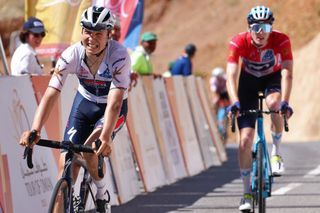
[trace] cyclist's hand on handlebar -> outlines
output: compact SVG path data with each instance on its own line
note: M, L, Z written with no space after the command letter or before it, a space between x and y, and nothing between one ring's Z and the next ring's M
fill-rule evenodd
M29 143L29 139L32 131L25 131L21 136L19 143L20 145L24 146L28 147L26 146L30 146ZM40 136L38 132L37 131L35 139L32 142L31 147L32 147L40 140Z
M99 157L100 154L106 157L109 157L111 153L112 149L111 148L111 143L110 145L111 140L107 141L99 139L101 140L101 144L99 148L96 152L96 153ZM94 150L95 148L95 143L93 143L94 145Z
M237 115L235 116L237 117L240 111L240 102L238 101L233 104L228 106L227 109L227 113L229 118L231 118L232 113L233 114Z
M280 104L279 110L280 110L281 115L284 115L285 114L287 118L290 118L292 116L293 112L293 110L289 105L287 101L282 101Z

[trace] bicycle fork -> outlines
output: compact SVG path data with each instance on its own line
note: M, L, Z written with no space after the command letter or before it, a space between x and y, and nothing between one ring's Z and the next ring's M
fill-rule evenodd
M253 147L252 154L252 163L251 184L251 189L253 193L257 193L258 191L258 159L258 149L259 145L261 147L262 155L261 154L262 160L262 166L264 182L263 185L264 185L262 195L263 193L263 198L271 197L271 186L273 182L273 175L272 177L270 158L268 153L268 149L264 134L262 129L263 123L263 122L262 118L258 117L258 121L257 136L256 141Z

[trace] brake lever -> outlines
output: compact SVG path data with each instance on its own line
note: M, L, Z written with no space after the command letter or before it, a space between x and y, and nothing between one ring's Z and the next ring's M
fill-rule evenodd
M101 178L105 177L104 176L103 167L104 157L101 153L98 157L98 176ZM95 142L96 147L97 151L101 145L101 143L102 143L100 139L97 139Z
M32 169L33 168L32 155L33 152L31 146L32 144L35 140L37 136L37 132L36 130L32 130L32 131L28 139L28 146L25 148L23 156L23 159L26 159L27 157L27 162L28 168Z

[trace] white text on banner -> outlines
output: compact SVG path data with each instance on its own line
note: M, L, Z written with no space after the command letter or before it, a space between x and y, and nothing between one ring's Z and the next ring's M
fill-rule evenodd
M12 209L4 212L46 212L48 207L52 189L56 181L57 171L57 167L51 149L37 146L33 150L33 161L34 167L31 169L28 168L26 162L22 157L24 149L18 143L20 136L23 131L30 130L33 118L37 105L31 81L29 76L20 76L18 77L10 77L0 78L0 89L1 93L0 100L0 116L2 123L0 130L1 140L1 149L0 158L7 159L6 161L0 160L7 169L0 169L2 171L10 172L9 173L0 175L7 178L0 178L4 182L0 185L6 184L7 195L12 195L11 199L12 203L5 206L12 206ZM47 138L44 128L41 132L41 137ZM0 193L0 197L4 196Z

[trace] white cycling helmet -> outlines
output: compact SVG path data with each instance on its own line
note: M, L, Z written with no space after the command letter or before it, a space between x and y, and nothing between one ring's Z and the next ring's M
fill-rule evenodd
M248 24L250 25L254 23L268 23L272 25L274 20L273 14L271 10L267 7L263 6L257 6L252 8L247 17Z
M220 67L217 67L213 69L212 72L212 76L223 76L224 74L224 69Z
M84 11L81 18L80 25L84 28L91 31L101 31L113 28L114 24L114 17L111 13L109 9L102 7L101 7L94 6L90 7Z

